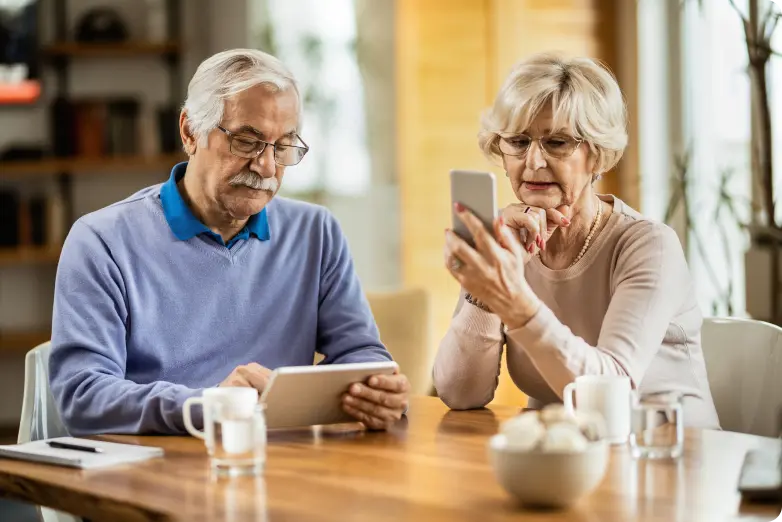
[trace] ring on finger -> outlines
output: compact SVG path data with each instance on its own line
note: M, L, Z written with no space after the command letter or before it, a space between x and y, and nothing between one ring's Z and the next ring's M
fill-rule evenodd
M457 257L453 256L455 257L452 257L450 263L450 267L453 271L457 271L461 269L464 265L463 261Z

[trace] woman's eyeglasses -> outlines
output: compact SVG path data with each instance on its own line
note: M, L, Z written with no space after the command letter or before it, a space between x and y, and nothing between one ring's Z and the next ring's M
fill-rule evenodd
M528 152L533 141L537 141L546 155L556 159L564 159L570 157L584 140L579 139L564 135L552 135L544 136L534 139L527 135L523 134L511 136L499 136L499 149L503 154L516 157L524 157Z
M293 135L289 137L285 137L275 143L270 143L248 135L235 133L224 128L218 124L217 128L227 135L229 143L229 147L232 154L238 157L249 159L254 159L264 152L267 146L273 147L275 161L278 165L285 166L292 166L299 163L307 152L309 148L298 135ZM295 145L296 141L302 145Z

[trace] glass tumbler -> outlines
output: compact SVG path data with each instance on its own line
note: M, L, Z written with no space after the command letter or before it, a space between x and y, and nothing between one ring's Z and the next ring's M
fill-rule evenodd
M212 410L209 421L211 425L207 432L211 432L211 440L206 441L212 469L220 475L237 476L251 475L258 476L262 474L264 468L266 456L266 426L264 405L260 404L255 405L251 410L232 408L230 404L215 402L206 406Z
M637 395L633 398L631 408L631 428L629 443L632 455L637 459L676 459L682 455L684 440L683 408L681 395L677 393L657 393L655 394Z

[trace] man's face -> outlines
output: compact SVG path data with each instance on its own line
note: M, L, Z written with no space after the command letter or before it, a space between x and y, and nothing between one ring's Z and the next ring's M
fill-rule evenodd
M262 140L270 143L295 144L295 134L298 122L298 104L296 95L293 91L271 92L267 86L259 85L243 91L225 101L224 114L219 126L231 133L232 137L220 129L214 129L209 134L206 148L194 143L196 151L191 155L190 162L198 179L196 185L206 201L215 206L215 210L236 220L244 220L261 211L278 191L286 168L275 162L273 147L267 145L262 154L250 159L237 156Z

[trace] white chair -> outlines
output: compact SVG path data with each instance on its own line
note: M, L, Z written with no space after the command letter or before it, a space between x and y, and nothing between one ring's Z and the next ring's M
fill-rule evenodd
M54 437L68 436L68 432L61 420L49 387L49 357L51 346L48 341L27 352L25 360L25 378L23 402L18 441L22 443ZM80 522L80 518L37 505L39 519L43 522Z
M726 430L770 437L780 437L779 419L782 414L782 327L752 319L729 318L706 318L702 330L702 343L710 387L722 428Z

